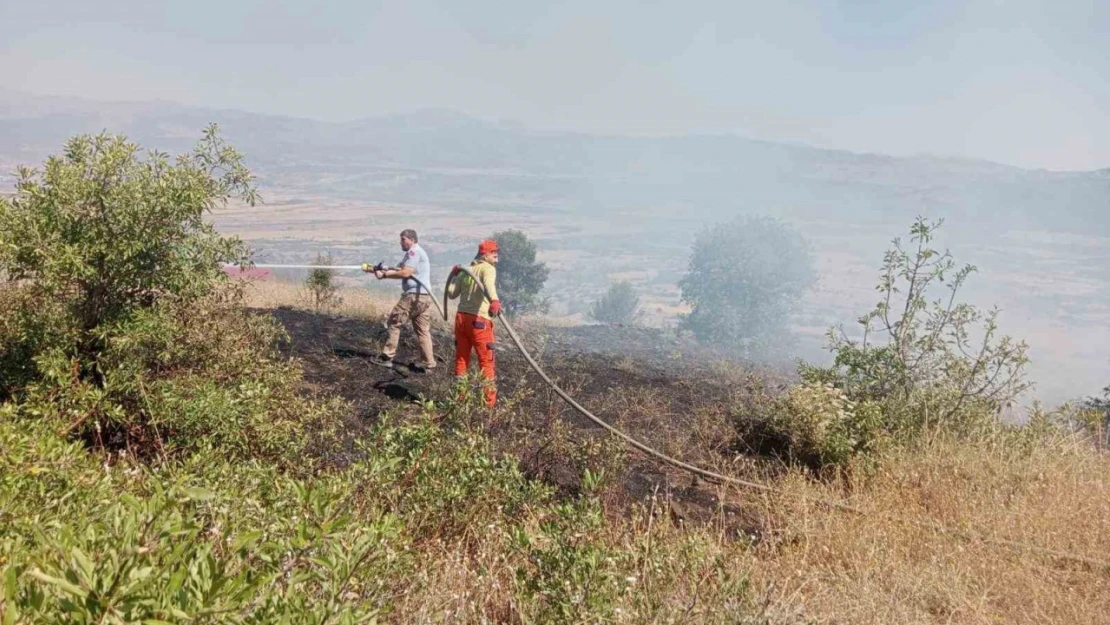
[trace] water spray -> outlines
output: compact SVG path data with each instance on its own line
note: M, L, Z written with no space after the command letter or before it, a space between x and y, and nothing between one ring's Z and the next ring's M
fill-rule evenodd
M314 270L318 269L333 270L357 270L364 271L364 265L333 265L311 264L265 264L253 263L249 266L256 268L275 269L301 269ZM449 317L446 307L440 304L430 287L420 279L413 276L405 279L414 281L423 289L424 293L417 292L417 296L426 295L430 297L437 310L445 320ZM387 267L382 261L376 265L370 266L371 271L383 271L389 269L397 269L393 267Z
M347 270L361 270L362 265L332 265L290 264L262 264L252 263L251 267L264 268L312 269L324 269Z

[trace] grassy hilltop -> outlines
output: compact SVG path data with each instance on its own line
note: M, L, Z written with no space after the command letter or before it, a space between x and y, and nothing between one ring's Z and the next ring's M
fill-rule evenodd
M1023 385L1024 349L992 329L993 317L897 292L907 306L881 308L866 317L891 331L890 341L866 344L835 334L836 363L785 374L739 364L662 330L552 327L535 318L521 323L526 338L563 386L606 419L672 456L773 488L766 491L722 487L652 462L570 414L510 350L499 353L503 405L493 412L454 397L448 372L400 379L364 363L378 343L386 304L352 291L322 310L293 287L230 281L217 262L248 257L244 243L216 232L209 215L229 201L254 202L256 182L238 155L211 129L193 151L174 157L148 152L114 136L78 137L36 171L21 171L14 196L0 203L0 623L708 622L733 623L1103 623L1110 611L1110 470L1100 405L1035 410L1022 426L1004 423L997 414ZM921 259L932 231L921 221L926 245L887 259L892 281ZM448 328L437 327L436 347L449 357ZM626 355L581 350L599 341ZM938 257L924 255L923 276Z

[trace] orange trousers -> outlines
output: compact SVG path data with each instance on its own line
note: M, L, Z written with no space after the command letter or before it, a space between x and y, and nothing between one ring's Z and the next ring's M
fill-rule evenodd
M496 404L497 394L495 383L495 338L492 320L482 318L469 313L457 312L455 322L455 340L456 344L455 377L465 377L470 364L472 351L477 353L478 363L485 381L485 399L488 406L492 407Z

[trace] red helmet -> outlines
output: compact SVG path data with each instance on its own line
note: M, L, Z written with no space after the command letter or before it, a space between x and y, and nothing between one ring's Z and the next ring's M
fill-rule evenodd
M488 239L481 242L478 247L478 255L483 256L498 251L498 245L496 241L491 239Z

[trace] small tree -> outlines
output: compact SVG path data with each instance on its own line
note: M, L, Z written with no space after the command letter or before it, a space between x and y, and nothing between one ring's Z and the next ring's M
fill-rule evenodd
M732 346L749 355L767 354L774 347L786 344L788 319L798 299L814 281L813 259L802 236L780 220L768 217L740 216L730 222L705 229L696 236L687 274L679 283L682 300L692 307L692 311L681 319L680 328L691 331L700 341Z
M1083 402L1083 407L1088 410L1099 414L1101 419L1100 426L1103 438L1110 438L1110 384L1102 390L1101 396L1089 398Z
M500 252L497 270L497 283L498 293L503 301L503 310L511 317L534 312L547 312L550 303L539 295L549 274L549 270L544 263L536 261L536 246L521 230L506 230L494 233L491 238L497 241Z
M630 283L622 281L611 285L607 293L593 303L590 309L590 317L602 323L617 324L626 324L635 322L642 314L640 307L640 299Z
M24 167L18 170L15 196L10 200L0 198L0 268L17 303L7 315L13 341L0 350L0 397L37 376L46 352L74 360L79 368L79 378L103 389L105 373L99 364L109 342L108 337L121 325L161 302L198 300L226 280L219 263L226 261L246 262L247 248L239 239L222 237L205 217L208 212L236 197L252 204L257 200L252 177L238 153L218 137L216 125L209 126L193 152L173 159L155 150L142 157L139 146L118 135L80 136L67 142L63 156L50 156L41 172Z
M860 337L851 339L842 328L829 329L829 349L836 355L832 378L854 398L881 400L891 398L906 400L922 392L929 399L936 421L946 421L971 402L982 408L998 409L1032 386L1025 379L1027 344L998 334L997 308L984 312L969 304L957 302L957 293L976 268L971 265L957 266L949 251L940 252L931 246L936 231L944 220L932 222L919 217L912 227L909 251L898 238L893 241L894 247L886 252L877 289L880 295L878 305L859 319ZM949 291L944 297L930 299L931 288L942 285ZM809 369L810 377L822 377L818 369Z
M334 284L335 270L323 267L318 267L311 270L305 280L304 284L309 293L314 309L318 311L330 309L342 303L342 297L338 294L339 288ZM316 265L329 266L333 264L333 259L330 253L326 255L318 254L314 263Z
M1084 403L1085 407L1106 413L1108 419L1110 419L1110 385L1109 385L1103 389L1101 396L1093 397L1088 398Z

